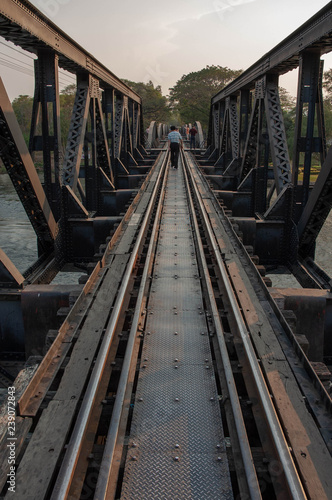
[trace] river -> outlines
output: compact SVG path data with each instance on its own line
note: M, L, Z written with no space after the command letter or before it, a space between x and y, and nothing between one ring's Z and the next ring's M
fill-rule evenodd
M7 174L0 174L0 246L22 274L37 258L37 238L23 207L18 197L10 179Z

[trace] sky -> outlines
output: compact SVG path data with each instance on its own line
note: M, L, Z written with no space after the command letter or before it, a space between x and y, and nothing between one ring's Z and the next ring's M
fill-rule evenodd
M322 0L176 0L165 2L153 0L68 0L32 0L31 2L65 32L120 78L146 82L150 80L156 85L161 85L164 96L169 93L169 89L185 74L202 69L208 65L219 65L233 70L246 69L322 8L330 2ZM21 48L10 48L8 43L0 37L0 73L11 100L21 94L33 95L34 84L32 74L33 60L29 54L21 55ZM296 95L297 79L296 70L279 79L281 83L292 95ZM73 76L60 72L61 87L74 82ZM332 66L332 54L325 56L325 71Z

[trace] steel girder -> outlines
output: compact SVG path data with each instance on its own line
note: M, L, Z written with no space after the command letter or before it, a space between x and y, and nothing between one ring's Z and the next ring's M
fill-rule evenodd
M291 172L290 161L288 152L287 141L279 95L278 84L278 78L268 79L266 86L265 101L266 118L269 136L270 146L274 172L274 178L277 194L279 195L283 189L291 183Z
M211 106L210 115L210 127L208 139L208 146L212 146L209 152L208 158L212 160L217 160L216 164L219 163L220 150L220 146L221 136L220 138L221 131L220 129L223 118L224 110L224 103L219 103L214 106Z
M198 133L197 133L195 137L196 141L196 146L201 149L203 149L205 145L204 135L202 127L200 122L198 121L197 120L194 124Z
M220 143L219 158L215 165L222 164L223 167L226 167L225 173L230 174L229 170L234 168L239 156L239 129L237 107L237 100L236 96L232 96L225 99L223 118L223 123Z
M235 96L226 98L225 111L221 145L221 153L226 156L230 168L225 170L225 174L232 174L238 177L240 183L238 189L247 189L246 184L242 184L249 175L255 175L253 199L253 210L263 214L268 208L267 204L271 196L267 195L268 180L272 175L268 172L270 155L273 163L274 180L272 190L276 188L277 196L283 191L284 187L289 185L291 181L291 172L285 131L279 97L277 79L264 77L256 82L255 95L249 126L247 127L249 100L248 92L242 95L240 103L241 121L244 128L248 130L242 161L240 166L240 134L238 122L238 113L237 100Z
M31 223L36 233L41 251L48 254L54 250L54 244L58 231L58 227L35 168L31 157L21 132L12 107L1 79L0 80L0 156L14 185L20 199L25 209Z
M29 2L25 0L1 0L0 9L0 36L20 46L24 49L32 53L37 54L39 49L49 48L59 55L59 66L72 73L77 74L83 71L89 73L99 81L101 88L111 87L140 104L142 99L129 87L118 78L106 67L85 50Z
M62 174L62 184L71 187L71 189L75 190L78 180L79 172L83 149L84 142L84 138L88 116L90 100L89 95L89 85L85 85L80 82L77 86L77 88L74 105L68 137L66 150Z
M150 148L156 147L158 144L158 135L157 122L153 121L152 121L149 126L149 128L147 140L147 147Z
M110 188L114 188L108 141L107 136L100 99L99 82L90 75L86 76L78 78L77 90L67 144L62 176L62 184L70 187L74 193L77 187L84 205L87 202L87 210L98 210L98 178L101 174L108 184ZM86 185L85 193L80 185L79 180L83 150L84 150L84 170ZM92 202L92 193L94 190L96 199ZM91 126L89 131L87 129L89 118ZM92 166L90 163L90 158L92 161ZM102 174L98 171L102 169ZM88 147L90 142L91 148Z
M38 58L35 62L35 90L33 104L29 146L29 151L34 159L34 151L43 151L43 159L44 189L49 202L56 216L58 211L60 196L60 166L62 162L61 134L60 123L60 108L58 74L58 56L52 51L47 49L43 50L41 48L38 52ZM41 121L41 127L42 135L37 135L38 126ZM49 103L51 106L51 112L49 112Z
M297 199L300 210L296 210L298 214L301 214L309 198L312 155L315 152L320 153L323 160L326 155L326 148L325 132L323 124L323 111L321 105L318 104L322 102L321 89L321 81L322 75L319 49L315 51L304 51L300 59L298 88L297 107L295 129L292 179L294 186L297 186L299 195ZM318 129L319 137L315 137L315 122L316 112L319 117L318 122ZM303 175L303 180L300 188L299 181L299 174Z
M250 115L251 115L251 95L249 89L244 89L240 91L239 118L239 156L243 157L245 149L246 140L248 132Z

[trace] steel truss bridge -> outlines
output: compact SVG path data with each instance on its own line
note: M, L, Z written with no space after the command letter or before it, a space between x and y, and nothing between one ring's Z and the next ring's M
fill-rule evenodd
M314 262L316 239L331 210L332 150L327 148L324 121L321 56L332 49L332 2L212 98L207 139L197 121L196 149L191 151L185 138L177 170L170 168L166 124L151 123L147 138L144 133L141 98L27 1L2 0L0 7L0 36L35 55L35 87L30 139L26 145L4 86L0 80L0 156L34 229L38 243L38 259L22 275L7 255L0 249L0 379L1 385L0 480L1 498L21 500L64 499L332 499L332 409L330 392L332 357L332 313L330 276ZM279 93L279 76L299 67L293 159L290 163ZM61 147L59 67L75 75L77 87L66 150ZM61 271L82 270L78 284L53 284L53 278ZM310 179L313 155L320 157L321 169L314 185ZM43 157L43 173L38 175L33 161L36 154ZM276 273L283 278L283 286L272 286Z

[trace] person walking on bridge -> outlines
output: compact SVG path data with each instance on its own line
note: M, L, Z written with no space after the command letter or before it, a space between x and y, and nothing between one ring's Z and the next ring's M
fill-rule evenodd
M178 167L178 160L180 149L181 148L182 150L183 146L183 143L182 138L180 134L174 125L170 127L171 131L168 135L168 144L169 150L171 154L171 167L175 169L179 168Z
M196 137L195 137L198 132L194 125L189 131L190 141L190 149L194 148L193 149L195 150Z

